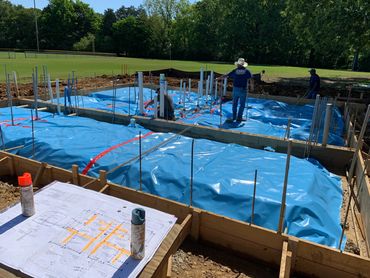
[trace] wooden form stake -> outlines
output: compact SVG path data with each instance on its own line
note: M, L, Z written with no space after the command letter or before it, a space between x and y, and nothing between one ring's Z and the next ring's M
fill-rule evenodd
M169 278L172 276L172 268L173 260L173 256L171 255L168 260L168 265L167 270L166 277Z
M99 181L101 186L104 187L107 183L107 172L104 170L100 170L99 173Z
M284 220L286 204L286 198L288 181L289 169L290 165L290 161L292 145L292 140L289 140L288 143L287 157L286 164L285 175L284 180L282 197L280 214L279 221L278 232L280 235L283 231L284 225Z
M288 250L288 241L284 241L283 244L281 259L280 267L279 278L289 278L290 276L291 267L292 259L292 252Z
M72 165L72 183L76 185L80 185L79 177L78 172L79 172L79 168L78 165L74 165L76 164Z

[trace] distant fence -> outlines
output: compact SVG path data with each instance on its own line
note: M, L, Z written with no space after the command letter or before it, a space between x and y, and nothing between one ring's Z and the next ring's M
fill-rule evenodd
M184 71L172 68L166 68L168 69L164 69L149 71L143 71L143 74L146 75L158 76L161 74L165 74L166 77L185 78L190 78L195 79L199 78L200 72L198 71L191 72L189 71ZM204 75L207 76L211 74L211 71L204 71ZM215 77L223 76L222 75L222 74L215 72L214 73Z
M26 59L27 58L37 58L38 55L46 54L71 55L82 56L80 55L93 56L98 56L113 57L122 56L121 54L111 53L97 52L79 51L57 50L42 50L38 51L34 49L27 49L5 48L0 48L0 52L7 52L8 54L8 58L11 59L15 59L16 57L16 53L24 53Z

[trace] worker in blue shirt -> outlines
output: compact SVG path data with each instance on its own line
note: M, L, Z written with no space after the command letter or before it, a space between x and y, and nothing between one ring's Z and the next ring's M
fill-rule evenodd
M235 121L239 122L243 121L243 114L245 107L246 99L248 91L248 80L253 77L252 73L246 68L248 65L244 58L239 58L235 65L238 67L229 73L222 76L219 78L229 77L233 79L233 103L232 108L233 116L232 120L229 119L226 121L231 122ZM238 111L238 103L240 102L239 107Z
M320 87L320 78L317 74L315 69L310 69L309 72L311 76L310 78L309 85L309 92L307 98L310 99L315 99L317 94L319 93Z

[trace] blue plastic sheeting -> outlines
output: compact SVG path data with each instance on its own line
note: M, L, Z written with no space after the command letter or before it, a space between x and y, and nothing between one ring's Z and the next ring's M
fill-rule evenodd
M171 139L167 143L145 155L142 160L142 185L143 191L187 204L190 202L190 186L191 138L167 133L155 133L140 127L129 127L99 122L88 118L57 116L44 112L39 112L40 120L35 121L35 149L34 158L69 170L72 164L79 165L80 171L91 165L88 174L97 177L100 169L108 171L129 160L138 156L139 150L138 133L142 134L142 152L147 151L167 139ZM193 206L236 219L249 222L251 218L251 209L254 179L254 171L258 170L255 216L255 224L277 231L286 160L287 155L249 148L233 144L226 144L203 139L195 139L195 147L193 197ZM340 210L342 199L341 180L316 162L292 157L287 192L285 226L289 234L333 247L337 247L341 233L340 220ZM25 146L15 153L32 159L33 155L30 110L14 107L15 126L10 126L10 108L0 109L0 122L6 147ZM137 189L139 188L139 162L137 158L127 165L108 175L108 179L116 183Z
M291 127L290 138L301 140L308 140L311 126L313 110L313 105L293 105L282 102L262 99L248 98L247 102L248 112L245 109L246 122L236 123L226 123L225 120L232 117L232 105L231 101L222 104L222 117L220 117L220 105L209 96L207 109L204 108L199 111L194 111L199 107L205 107L206 97L198 98L196 93L187 93L185 97L185 109L184 111L183 95L179 91L169 90L169 94L173 99L176 109L176 116L178 121L192 124L196 124L218 128L221 126L222 128L255 134L267 135L282 138L285 136L287 126L289 117L291 120ZM139 115L138 97L138 88L134 87L130 88L123 88L117 89L115 98L112 90L108 90L91 94L87 97L80 96L72 98L71 106L85 107L108 111L113 111L113 106L116 113L135 115ZM342 137L344 124L339 109L335 107L332 114L331 128L329 134L328 143L334 145L344 146L344 141ZM144 87L143 95L145 104L156 95L155 91ZM320 130L318 137L318 142L322 142L325 113L321 117ZM153 107L148 107L144 114L148 116L153 116ZM64 103L62 99L59 102Z

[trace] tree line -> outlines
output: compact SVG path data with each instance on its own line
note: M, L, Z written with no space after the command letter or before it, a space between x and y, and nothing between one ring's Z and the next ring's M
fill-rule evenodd
M141 57L222 61L232 61L238 57L245 57L252 64L272 64L359 70L370 71L370 0L343 0L339 1L319 0L201 0L191 5L187 0L147 0L139 8L123 6L117 10L107 9L103 14L97 13L87 4L79 0L50 0L48 5L42 10L25 8L19 5L14 5L6 0L0 0L0 48L36 49L35 17L37 17L39 32L40 49L52 49L109 52L132 57Z

